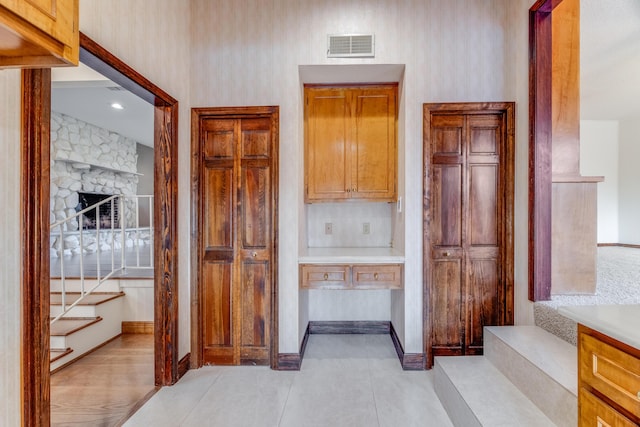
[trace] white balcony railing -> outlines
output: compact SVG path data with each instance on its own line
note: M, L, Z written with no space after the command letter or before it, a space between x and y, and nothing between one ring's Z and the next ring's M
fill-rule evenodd
M52 256L58 257L56 271L51 271L51 277L59 274L61 289L62 312L51 320L52 324L61 318L93 292L97 290L104 282L122 273L128 268L140 269L153 271L153 195L126 196L122 195L114 195L55 223L50 226ZM68 292L66 282L72 264L74 269L73 276L79 279L80 297L68 304L67 297ZM91 271L92 286L87 290L87 270Z

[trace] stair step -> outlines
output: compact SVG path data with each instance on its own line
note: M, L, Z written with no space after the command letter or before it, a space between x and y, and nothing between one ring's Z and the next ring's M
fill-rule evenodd
M51 349L50 352L50 363L56 361L73 352L73 349L69 348L65 348L67 349Z
M86 296L78 305L98 305L117 298L122 297L126 294L121 291L119 292L94 292ZM50 305L62 305L62 292L50 292ZM71 304L80 298L81 293L77 292L67 292L65 296L67 306Z
M556 425L484 356L463 356L461 357L436 357L434 365L434 388L448 415L455 426L554 426Z
M61 336L66 336L70 335L87 327L98 322L102 321L102 317L95 317L93 318L62 318L57 321L51 325L50 334L52 337Z
M484 332L484 356L558 426L577 426L577 349L562 339L536 326L504 326L502 327L485 327Z

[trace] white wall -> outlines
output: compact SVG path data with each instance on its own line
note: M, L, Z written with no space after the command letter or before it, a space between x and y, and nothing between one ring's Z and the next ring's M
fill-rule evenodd
M154 152L153 148L142 144L137 144L137 152L138 156L137 161L137 172L141 174L138 181L137 194L140 195L154 195ZM150 217L149 214L151 209L149 207L147 203L142 203L139 207L139 216L140 226L148 226Z
M639 245L640 243L640 201L640 167L638 166L640 161L640 119L620 121L619 158L619 233L620 243Z
M21 159L20 144L20 70L0 70L0 148L2 152L0 159L0 192L3 196L3 203L0 203L0 425L10 427L20 425L21 416L20 393L21 297L21 272L20 252L14 244L21 238L20 229L20 163Z
M580 124L580 171L583 176L604 176L605 180L597 185L597 243L619 243L619 237L618 231L619 227L619 202L618 187L619 147L618 122L609 120L582 120Z
M298 206L298 209L281 209L279 230L280 352L298 352L301 319L309 316L297 310L307 310L298 291L297 257L300 225L305 223L301 174L303 159L302 107L298 66L302 64L405 64L402 110L404 117L398 133L404 141L404 155L400 160L400 195L403 199L405 227L404 232L405 256L404 325L399 325L405 352L422 352L422 103L448 101L517 100L518 107L516 225L522 228L517 231L516 297L525 299L516 303L517 310L523 309L522 321L528 321L530 308L526 301L526 200L528 73L527 51L528 1L498 0L406 0L301 2L297 0L221 0L213 4L206 0L194 0L192 4L191 95L192 106L258 105L280 105L280 206ZM326 54L326 34L346 32L374 32L376 37L376 57L372 59L327 59ZM393 308L399 312L398 295L394 294ZM391 313L395 320L399 313Z
M179 257L178 261L179 283L178 299L179 303L179 357L181 358L190 351L190 333L189 238L189 213L187 208L190 204L190 112L189 108L190 44L190 2L168 0L80 0L80 30L114 54L166 92L179 101L178 194L178 237Z

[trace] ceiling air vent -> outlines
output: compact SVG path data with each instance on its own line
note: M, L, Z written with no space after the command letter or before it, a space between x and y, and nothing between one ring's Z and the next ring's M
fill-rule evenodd
M331 58L346 57L374 57L374 34L352 34L348 35L328 35L328 43L327 56Z

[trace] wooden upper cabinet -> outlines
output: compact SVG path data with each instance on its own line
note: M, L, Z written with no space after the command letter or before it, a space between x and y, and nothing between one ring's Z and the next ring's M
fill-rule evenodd
M397 182L397 140L396 136L397 108L397 85L378 85L374 86L343 87L305 86L305 203L351 200L395 201Z
M12 67L31 68L48 67L68 65L77 65L79 58L79 0L0 0L0 67L5 68Z

